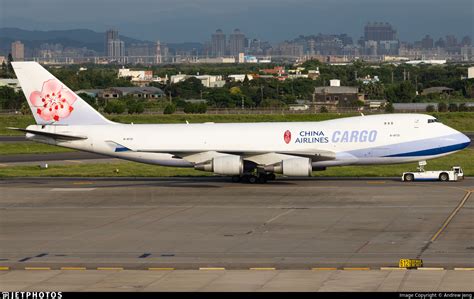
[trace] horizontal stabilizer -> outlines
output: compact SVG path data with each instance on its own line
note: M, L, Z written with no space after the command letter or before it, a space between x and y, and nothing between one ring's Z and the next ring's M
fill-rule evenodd
M55 139L68 140L83 140L88 138L84 136L78 136L63 134L54 133L50 132L40 131L26 129L9 127L6 129L15 130L16 130L24 132L47 137Z

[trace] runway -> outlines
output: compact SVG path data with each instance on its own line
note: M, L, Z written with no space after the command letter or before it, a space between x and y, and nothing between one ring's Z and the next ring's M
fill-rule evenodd
M393 179L330 179L280 180L264 185L232 184L225 178L209 178L111 179L64 179L60 178L26 179L5 179L0 181L0 241L0 265L16 269L28 267L48 267L55 270L64 267L84 267L88 269L103 267L120 267L128 269L170 268L188 270L203 267L222 267L226 269L270 268L283 269L311 269L317 267L358 267L374 269L397 266L400 258L422 258L426 267L442 267L449 270L458 267L474 267L474 224L473 199L470 192L474 190L474 179L469 178L461 182L449 183L430 182L424 183L404 183ZM449 216L451 220L442 228Z

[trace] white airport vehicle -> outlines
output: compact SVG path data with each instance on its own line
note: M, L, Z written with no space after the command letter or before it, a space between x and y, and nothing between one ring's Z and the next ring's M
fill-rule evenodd
M458 166L453 166L451 170L435 170L427 171L423 168L426 164L426 161L420 161L419 164L418 171L412 172L404 172L402 175L402 181L410 182L414 181L425 180L437 180L445 182L448 181L456 181L464 179L462 167Z
M12 128L25 132L28 140L65 147L143 163L177 167L189 167L222 175L233 176L234 181L264 182L275 178L275 173L287 176L310 176L313 170L324 170L331 166L354 165L390 164L420 161L444 156L461 150L469 145L470 139L463 134L441 123L434 116L419 114L387 114L352 117L316 122L233 123L173 124L123 124L110 121L94 109L39 64L35 62L12 62L13 67L37 124L23 128Z

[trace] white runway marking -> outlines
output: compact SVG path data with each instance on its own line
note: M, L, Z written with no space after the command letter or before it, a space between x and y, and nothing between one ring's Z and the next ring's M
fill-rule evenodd
M92 191L96 189L97 188L54 188L49 191L66 192L75 192L88 191Z

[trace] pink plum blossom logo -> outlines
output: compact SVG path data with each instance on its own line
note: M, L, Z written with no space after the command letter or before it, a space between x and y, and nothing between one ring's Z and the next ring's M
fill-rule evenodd
M64 88L58 80L54 79L49 80L44 82L42 88L41 92L35 91L30 94L29 100L33 106L37 108L36 112L44 121L58 121L69 116L74 109L72 105L76 100L76 96L70 91Z
M287 145L291 140L291 132L288 130L287 129L284 133L284 140Z

